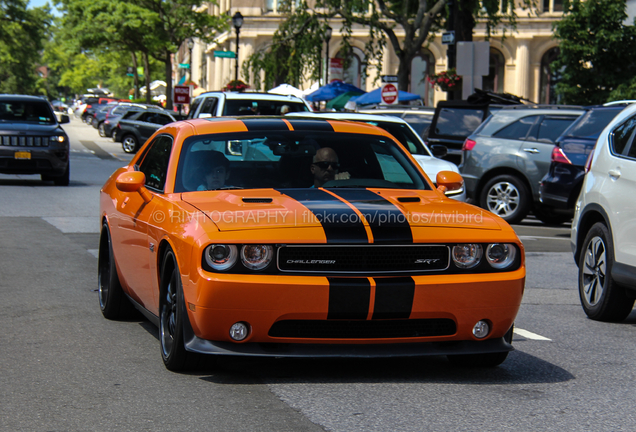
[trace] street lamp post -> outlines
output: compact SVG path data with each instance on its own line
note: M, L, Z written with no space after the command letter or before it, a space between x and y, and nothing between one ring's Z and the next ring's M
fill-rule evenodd
M331 38L332 34L332 28L328 25L325 30L326 50L326 59L325 63L326 63L325 85L330 83L329 82L329 70L330 66L329 55L329 42Z
M187 41L187 46L189 50L189 68L188 66L189 72L189 81L192 81L192 66L193 62L192 61L192 52L194 45L194 41L192 38L188 38Z
M238 81L239 61L239 56L238 58L239 50L239 39L240 29L243 24L244 19L241 13L237 11L232 18L233 25L236 31L236 55L235 76L235 80Z

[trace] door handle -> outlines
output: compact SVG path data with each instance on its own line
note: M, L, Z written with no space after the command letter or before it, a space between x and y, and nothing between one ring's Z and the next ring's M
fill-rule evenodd
M524 148L523 151L534 154L541 153L539 152L541 151L536 148Z
M616 169L614 170L609 170L608 173L611 178L615 180L619 178L621 175L621 174L620 170Z

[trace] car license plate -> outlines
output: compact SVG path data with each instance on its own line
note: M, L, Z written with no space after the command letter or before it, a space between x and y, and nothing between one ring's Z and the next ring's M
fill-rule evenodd
M31 159L31 153L27 151L23 151L21 152L15 152L14 155L15 159Z

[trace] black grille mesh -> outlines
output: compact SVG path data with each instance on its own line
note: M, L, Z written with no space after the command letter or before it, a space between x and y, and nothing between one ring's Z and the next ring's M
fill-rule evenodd
M430 246L401 246L393 247L374 245L369 247L361 246L345 246L341 247L323 246L296 247L290 246L279 248L278 264L281 271L311 272L384 272L425 271L443 270L449 266L449 247L440 245Z
M290 320L278 321L270 328L269 337L303 338L361 339L382 338L424 337L453 335L456 331L456 326L454 321L450 319L408 319L404 320L373 320L369 321L361 320Z
M14 135L5 135L0 137L0 145L7 146L15 146L38 147L49 147L49 136L36 136Z

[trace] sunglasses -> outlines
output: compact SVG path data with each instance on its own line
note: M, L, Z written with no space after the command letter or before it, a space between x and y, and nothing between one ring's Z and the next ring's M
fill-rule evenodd
M326 170L330 166L335 170L339 169L340 165L338 162L322 161L318 162L313 162L313 164L322 170Z

